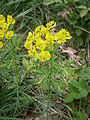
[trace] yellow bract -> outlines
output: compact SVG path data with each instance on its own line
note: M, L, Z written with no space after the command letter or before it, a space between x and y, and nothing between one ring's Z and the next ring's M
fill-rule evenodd
M3 40L4 34L4 33L1 29L0 31L0 40Z
M0 48L4 47L3 46L3 42L0 41Z
M36 45L35 43L37 49L42 50L44 50L46 47L46 41L42 40L44 39L38 38L38 41L36 41Z
M71 39L73 37L71 37L69 32L64 29L61 30L55 34L55 40L57 40L58 44L66 42L66 39Z
M29 41L27 40L24 45L24 47L28 49L28 50L32 49L32 41Z
M36 50L35 46L33 46L32 49L29 50L28 53L29 56L34 58L37 59L38 55L37 51Z
M41 52L38 56L39 59L43 62L48 61L51 57L50 52L48 51L41 51Z
M14 32L13 31L9 31L5 34L5 38L9 40L14 36Z
M56 22L52 21L48 23L47 22L46 26L48 29L49 30L55 27L56 27Z
M58 44L60 44L66 42L66 39L71 39L71 38L70 34L67 30L63 29L58 32L54 34L50 32L51 29L55 27L56 27L56 22L52 21L48 23L47 22L46 27L42 25L41 26L37 26L35 30L34 30L32 34L30 31L25 42L24 46L27 50L28 48L28 54L29 56L35 58L36 60L36 58L43 62L50 60L51 56L50 52L46 49L51 48L55 43L56 40Z
M8 29L8 27L7 23L2 23L0 26L1 30L5 33Z
M53 34L50 34L49 32L47 33L46 34L45 38L47 42L47 46L51 46L54 45L55 41L54 43L54 39L55 39Z
M2 15L0 15L0 24L5 22L5 17Z
M8 25L13 24L15 24L15 20L13 19L11 15L8 15L7 17Z
M9 26L14 24L15 22L15 21L10 14L9 16L8 14L7 19L4 19L6 18L2 15L0 15L0 40L3 40L5 38L9 40L14 36L14 34L12 30L9 31ZM2 43L1 41L0 43ZM2 48L1 46L0 48ZM3 46L3 45L2 44L2 46Z

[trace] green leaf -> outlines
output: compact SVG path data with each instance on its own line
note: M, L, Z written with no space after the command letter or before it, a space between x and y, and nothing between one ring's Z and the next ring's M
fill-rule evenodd
M70 81L70 84L77 88L79 88L80 87L78 81L77 80L74 80Z
M79 82L75 80L73 80L69 82L68 85L69 92L65 98L65 102L67 103L71 102L75 99L79 99L83 97L86 97L88 94L88 88L86 82L84 80L80 80Z
M86 97L88 94L88 88L86 83L85 80L80 80L79 83L80 87L79 92L80 90L80 97Z
M44 78L42 78L41 81L38 82L38 85L42 88L44 89L42 90L48 90L48 82L50 81Z
M88 9L82 9L80 12L80 14L81 18L87 15L88 11Z
M80 98L79 93L80 93L78 88L74 86L71 84L69 86L69 90L72 95L74 98L75 99L79 99Z
M80 78L82 79L86 79L90 80L90 68L89 67L85 67L87 68L83 68L85 69L81 71Z
M89 6L88 11L90 11L90 7Z
M33 65L32 61L29 61L24 58L23 57L22 64L23 62L23 66L24 66L28 69L26 70L30 70L33 66Z
M24 66L28 66L29 64L29 63L24 57L22 61L22 62Z
M82 5L81 5L76 8L83 9L87 9L87 7Z
M29 9L25 10L27 11L22 12L17 16L15 17L17 18L22 17L29 13L34 9L31 8Z
M80 36L82 34L82 30L78 29L75 30L77 31L75 31L77 36Z
M60 89L60 91L66 88L65 84L62 80L58 80L57 82L57 80L53 80L52 83L53 84L55 89L57 90L55 91L59 91Z
M79 2L79 0L74 0L74 2Z
M76 82L74 81L71 85L71 83L70 81L68 85L69 91L69 92L65 98L65 102L67 103L71 102L75 99L79 99L79 92L78 88L78 82ZM75 85L73 84L77 84L76 86L77 86L76 88ZM73 87L73 85L74 85L74 86Z
M73 101L74 99L74 97L72 93L68 93L64 100L66 103L69 103Z
M16 84L14 83L9 83L8 85L8 89L12 89L16 87Z
M43 0L43 4L45 5L49 5L54 3L61 2L62 4L62 0Z
M84 113L80 112L77 112L76 118L78 119L76 120L87 120L87 118Z
M66 86L65 85L63 81L61 80L60 80L58 85L61 89L65 89Z

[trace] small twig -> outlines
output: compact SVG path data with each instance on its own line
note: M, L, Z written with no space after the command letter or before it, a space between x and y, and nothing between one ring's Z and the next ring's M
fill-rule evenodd
M58 114L58 112L52 108L50 109L56 114Z

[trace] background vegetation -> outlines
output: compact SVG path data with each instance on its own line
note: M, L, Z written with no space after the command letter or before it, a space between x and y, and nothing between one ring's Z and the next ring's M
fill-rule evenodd
M88 67L90 63L89 43L90 41L90 0L4 0L0 2L0 13L6 16L9 14L13 16L16 20L15 29L15 36L12 41L12 45L8 43L0 52L0 120L25 120L34 119L45 120L46 114L46 101L48 88L47 83L48 78L49 74L49 64L48 62L44 64L40 63L33 62L32 60L28 60L27 54L24 54L28 52L24 48L23 44L26 38L27 33L34 30L37 25L45 24L51 20L56 21L57 25L57 29L53 29L54 32L58 31L61 27L68 29L68 30L72 36L72 40L65 44L55 48L53 55L52 63L52 74L51 78L52 78L50 90L51 91L50 106L50 114L51 120L87 120L90 116L90 67ZM16 76L18 80L18 86L16 80ZM18 96L16 95L18 91Z

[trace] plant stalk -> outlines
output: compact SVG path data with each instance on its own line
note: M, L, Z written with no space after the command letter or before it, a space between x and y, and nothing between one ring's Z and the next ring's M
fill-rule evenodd
M14 59L15 71L16 84L17 97L17 104L19 100L19 91L18 78L18 72L17 63L17 59L16 46L15 49L11 40L11 44L13 53ZM17 111L17 106L16 109Z
M50 88L51 84L50 86L52 75L52 57L51 59L50 66L50 70L48 82L48 90L47 103L47 116L46 120L50 120Z

